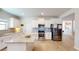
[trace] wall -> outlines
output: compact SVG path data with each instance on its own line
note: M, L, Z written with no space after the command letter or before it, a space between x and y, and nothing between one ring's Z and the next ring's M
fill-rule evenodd
M65 17L74 13L74 9L73 8L63 13L60 17L61 18Z
M75 16L74 9L71 9L69 10L60 16L60 17L64 22L65 20L68 21L68 20L72 21L73 25L72 23L72 32L75 32Z
M7 20L9 23L10 26L10 21L14 20L13 21L13 23L12 23L14 27L19 27L20 25L20 18L8 13L2 10L0 12L0 18L4 20Z
M75 40L74 47L79 50L79 7L78 9L74 9L75 13L75 29L76 27L75 32Z
M22 18L21 20L21 24L24 24L23 28L23 32L30 32L28 33L32 32L32 21L36 19L33 17L29 18Z
M6 12L1 10L0 13L0 19L5 20L8 22L8 28L11 28L11 24L13 24L13 27L20 27L20 19L16 17L15 16L10 14ZM1 35L6 32L4 31L0 31L0 35ZM13 17L14 21L13 23L10 23L10 22Z
M69 15L73 13L75 14L74 17L75 15L74 21L73 25L74 23L74 31L75 33L74 38L75 36L74 41L74 48L78 50L79 50L79 8L75 8L73 9L72 9L67 12L65 12L67 13L63 15L59 18L61 18L65 16Z
M62 24L62 20L59 18L47 17L42 18L40 17L41 18L37 17L30 17L26 18L22 18L21 22L22 22L23 25L24 23L23 32L29 33L27 32L31 33L33 28L36 27L38 27L38 24L45 24L47 26L45 27L50 27L50 24Z

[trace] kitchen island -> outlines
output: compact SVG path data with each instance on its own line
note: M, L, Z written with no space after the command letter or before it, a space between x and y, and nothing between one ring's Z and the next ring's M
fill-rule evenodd
M33 41L31 37L28 37L28 35L26 35L23 33L15 33L11 39L7 41L6 40L7 47L7 51L32 51L32 47L34 46L32 46L34 42L34 39Z

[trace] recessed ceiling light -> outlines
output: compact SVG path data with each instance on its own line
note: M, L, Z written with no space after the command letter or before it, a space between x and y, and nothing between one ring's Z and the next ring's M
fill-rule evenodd
M41 11L41 15L44 15L43 11L42 13Z

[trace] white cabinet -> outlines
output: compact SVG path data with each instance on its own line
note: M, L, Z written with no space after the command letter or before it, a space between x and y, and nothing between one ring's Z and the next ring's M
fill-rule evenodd
M32 26L34 28L38 28L38 24L37 23L33 23Z
M26 51L26 43L7 43L7 51Z
M33 45L32 47L33 43L31 42L7 42L7 51L32 51Z
M20 27L21 22L20 21L19 19L15 18L10 18L10 23L9 27L12 28Z
M11 36L5 36L5 35L2 37L0 37L0 50L6 47L7 47L6 41L10 40L11 38Z
M50 24L45 24L46 29L47 28L50 28Z
M0 37L0 50L6 47L5 40L4 38Z
M45 39L50 39L51 41L51 32L47 32L46 34L45 32Z
M45 24L45 19L43 18L38 18L38 22L37 20L38 24Z
M50 28L50 24L51 24L47 19L45 22L45 26L46 28Z
M32 33L32 34L31 37L32 35L32 40L38 40L38 33Z
M36 20L32 20L32 26L33 28L37 28L38 26L38 21Z

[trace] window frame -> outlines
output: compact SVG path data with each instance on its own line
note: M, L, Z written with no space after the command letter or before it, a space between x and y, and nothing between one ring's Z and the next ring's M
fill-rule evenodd
M8 30L9 27L7 26L9 26L8 21L6 21L2 20L4 21L0 20L0 22L4 22L6 24L0 24L1 25L5 25L5 29L2 30Z

